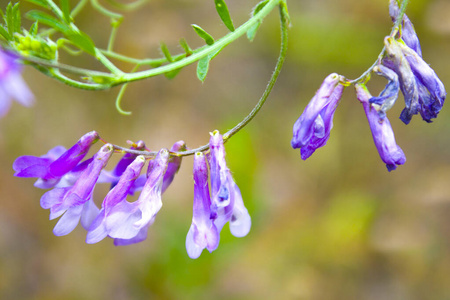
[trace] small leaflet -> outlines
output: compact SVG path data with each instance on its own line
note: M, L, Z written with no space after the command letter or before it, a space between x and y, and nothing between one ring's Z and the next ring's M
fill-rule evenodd
M235 30L232 20L230 16L228 8L224 0L215 0L215 3L216 9L222 21L228 29L232 32Z
M208 55L199 60L198 64L197 65L197 75L198 79L202 82L204 82L205 79L209 68L210 57Z
M191 25L197 34L203 39L204 39L207 45L212 45L214 44L214 40L212 36L209 34L203 29L199 26L195 24L193 24Z

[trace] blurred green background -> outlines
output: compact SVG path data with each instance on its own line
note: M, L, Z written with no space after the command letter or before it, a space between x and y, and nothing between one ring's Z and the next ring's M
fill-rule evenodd
M196 79L194 66L186 68L173 80L160 77L130 84L122 107L133 112L132 116L121 116L113 107L118 88L101 92L88 92L65 86L27 66L23 75L38 100L31 110L14 104L9 114L0 121L0 299L450 299L450 112L445 105L437 120L428 125L417 115L407 127L399 120L403 99L388 113L399 144L407 156L407 163L389 174L377 153L362 107L357 101L352 88L348 88L336 113L329 143L306 161L302 161L297 150L290 149L292 126L325 77L333 71L354 79L373 63L391 26L386 0L292 0L288 2L292 21L288 56L282 74L266 105L253 122L226 144L228 163L241 190L253 222L249 236L240 239L233 237L226 226L222 232L219 248L210 255L206 250L198 260L189 260L184 247L192 216L192 157L185 158L178 176L163 197L163 205L145 243L126 247L114 247L110 239L94 245L84 244L85 231L79 227L66 237L56 237L51 233L56 221L48 221L48 212L40 208L39 200L44 191L33 187L34 179L13 178L12 162L20 155L42 155L57 144L69 147L86 132L96 130L107 141L122 145L128 140L144 140L152 150L167 147L183 138L191 148L206 144L214 128L224 132L243 118L258 100L271 74L278 52L279 35L278 16L276 11L264 22L252 44L243 38L229 46L212 61L207 79L203 84ZM216 14L213 1L155 0L126 15L117 39L116 52L139 57L159 57L159 41L164 41L173 53L182 52L177 41L184 36L193 47L203 44L190 27L194 22L217 38L227 33ZM407 13L415 25L422 44L423 55L450 90L450 2L446 0L412 0ZM76 20L100 45L106 45L109 21L88 7ZM227 0L235 25L244 23L256 1ZM368 85L373 95L381 91L386 81L375 77ZM92 61L82 56L72 60L64 54L62 59L80 66L93 66ZM95 196L99 205L108 189L99 186ZM125 71L132 66L119 64Z

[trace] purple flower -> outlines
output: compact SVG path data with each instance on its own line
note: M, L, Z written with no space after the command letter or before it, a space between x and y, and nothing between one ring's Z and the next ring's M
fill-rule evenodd
M170 156L169 161L166 172L164 175L162 187L162 193L164 193L168 187L169 187L173 180L181 165L182 157L176 156ZM185 151L186 149L186 145L184 141L178 141L171 147L170 152L174 152ZM153 160L149 162L149 166L147 174L147 178L148 177L150 172L152 169L152 164L156 162L156 160Z
M392 38L386 37L384 40L387 54L387 58L384 59L382 63L387 67L395 71L398 76L401 90L404 96L405 102L405 108L400 117L401 120L407 125L410 121L412 116L418 113L420 108L419 99L419 93L416 80L409 63L403 54L398 42Z
M237 237L242 237L248 234L251 226L251 219L244 205L240 191L233 179L225 161L225 151L223 143L223 138L218 131L214 131L211 135L210 144L210 154L209 158L211 177L211 191L212 195L211 216L219 232L226 223L230 221L230 230L233 235Z
M227 206L219 208L217 215L217 218L214 222L219 232L220 232L224 225L229 221L230 233L236 237L242 237L246 236L249 232L251 227L251 219L247 209L244 205L242 197L240 190L232 178L230 173L228 174L230 185L230 189L231 193L230 198L230 204Z
M118 198L110 196L104 206L109 208L104 220L108 235L115 239L114 245L126 245L140 242L146 239L148 228L154 221L156 215L162 206L161 196L163 180L168 164L169 158L169 153L167 149L161 149L151 165L149 165L150 170L148 178L137 201L131 203L125 200L125 197ZM126 174L132 178L137 171L133 168L138 168L140 162L136 162L137 166L135 166ZM117 193L127 193L126 187L122 188ZM93 237L92 242L96 241Z
M420 43L412 23L409 19L405 13L403 16L401 31L401 38L409 48L413 49L419 56L422 56L421 48ZM396 0L390 0L389 9L390 15L394 24L398 17L400 11Z
M114 150L111 144L106 144L97 152L92 161L83 172L72 187L55 188L45 193L41 198L41 207L45 209L50 209L50 219L54 219L62 215L55 227L53 231L56 236L66 235L72 231L77 225L80 219L84 228L89 228L90 224L98 213L98 209L95 205L92 199L93 191L101 171L106 165Z
M13 98L24 106L31 106L34 101L33 95L22 78L21 75L21 66L17 62L14 56L0 49L0 118L7 114L11 105L11 98Z
M225 157L225 149L223 143L223 138L217 130L210 134L211 136L209 145L210 147L210 153L209 160L211 176L211 184L212 206L212 217L216 213L218 208L228 206L230 202L230 195L228 175L229 171L226 164Z
M210 217L211 213L211 203L209 191L208 176L208 169L204 154L201 152L197 152L194 157L194 166L193 170L194 184L194 193L193 214L192 223L186 238L186 249L189 257L195 259L199 257L205 247L210 253L218 247L220 235L213 221Z
M313 154L317 148L319 148L325 145L330 135L330 132L333 126L333 117L342 95L344 87L340 82L343 78L334 72L326 78L313 98L306 107L302 114L295 123L293 129L293 136L291 144L294 149L301 148L301 157L304 161Z
M162 193L166 192L165 191L169 186L172 182L181 165L182 157L176 156L171 156L169 160L169 163L166 172L164 176L162 188ZM186 145L184 141L178 141L171 147L170 151L172 152L176 152L185 151L186 149Z
M13 164L13 168L16 172L14 175L18 177L34 177L39 178L36 182L34 186L45 189L53 187L60 181L62 177L74 169L85 156L93 143L98 142L99 137L95 130L84 135L76 144L66 151L64 147L58 146L52 149L45 155L40 157L30 156L22 156L16 159Z
M389 81L385 88L378 97L372 97L369 101L370 103L380 105L380 117L383 118L386 116L386 111L391 109L398 97L400 87L399 86L399 82L397 74L392 70L382 65L379 65L374 68L375 73L384 77Z
M114 211L116 216L120 216L121 208L125 210L130 209L133 204L126 201L127 196L133 187L136 180L138 178L145 163L145 159L144 156L139 156L127 166L116 185L109 191L102 204L102 208L97 216L89 228L86 240L87 243L94 243L98 242L110 234L111 231L115 233L123 227L121 223L117 222L114 218Z
M423 119L428 122L431 122L431 118L436 118L444 103L447 94L443 84L434 71L422 58L422 57L406 45L399 43L400 48L409 63L416 80L416 83L418 87L419 101L420 106L419 111Z
M381 158L385 163L388 170L389 171L395 170L397 166L405 163L406 159L402 150L396 143L393 131L389 121L387 117L381 118L376 108L377 104L372 104L368 101L372 96L364 85L357 84L355 87L358 100L362 103L365 112L371 129L374 142Z
M446 96L446 92L443 84L435 73L416 51L413 50L402 42L388 37L385 41L388 57L383 60L383 64L395 71L399 77L400 86L405 98L405 108L402 112L400 118L405 124L409 123L413 115L419 113L426 122L431 122L431 118L436 118L444 103Z

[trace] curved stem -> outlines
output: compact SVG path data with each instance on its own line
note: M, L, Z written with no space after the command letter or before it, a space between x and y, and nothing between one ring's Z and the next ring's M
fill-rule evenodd
M357 78L353 80L346 81L350 84L355 84L364 81L373 71L374 67L378 65L384 56L386 51L387 50L384 46L382 50L380 53L377 58L377 59L362 75ZM404 14L409 3L409 0L403 0L402 4L400 8L399 14L391 30L390 36L393 37L398 31L401 24L402 23Z
M281 71L285 58L287 50L288 31L287 24L287 16L284 9L285 2L280 2L280 12L281 34L281 43L279 56L274 70L263 94L258 102L253 109L243 120L230 130L223 135L224 141L225 142L249 123L256 115L258 113L269 96ZM192 155L196 153L205 151L209 149L209 143L200 147L186 151L178 152L170 152L171 155L180 157ZM159 152L156 151L145 151L133 150L122 147L121 146L113 145L115 149L123 152L135 154L137 155L154 156Z

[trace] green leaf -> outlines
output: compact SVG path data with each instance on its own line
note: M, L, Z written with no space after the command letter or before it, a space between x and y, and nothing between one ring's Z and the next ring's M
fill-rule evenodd
M13 7L12 11L13 27L13 31L16 32L20 32L21 28L21 16L19 8L19 3L16 3Z
M168 49L166 44L161 42L160 49L161 47L161 50L166 58L168 62L173 62L173 59Z
M197 66L197 75L198 79L202 82L204 82L205 79L209 68L210 57L208 56L206 56L199 60Z
M29 31L32 36L36 36L38 32L38 22L36 22L38 21L34 22L31 26Z
M186 58L187 57L193 54L193 52L191 48L189 46L184 38L182 38L179 43L180 43L181 46L184 50L186 54Z
M83 32L75 30L48 14L43 12L34 10L27 13L27 17L33 20L47 25L59 31L64 34L67 39L69 40L76 46L88 53L95 56L95 44L88 35Z
M64 35L75 45L86 52L94 56L95 56L95 45L94 43L88 35L80 31L78 32L72 30L68 32L64 32Z
M191 25L197 34L203 39L204 39L207 45L211 45L214 44L214 40L213 37L204 30L199 26L195 24L193 24Z
M14 33L14 26L13 13L13 9L12 4L13 3L9 2L6 9L5 23L6 23L8 31L11 37Z
M71 23L72 19L70 13L71 15L70 5L70 1L68 0L60 0L61 10L62 10L64 19L67 23Z
M222 21L229 30L233 32L235 29L229 13L229 11L226 4L224 0L214 0L215 2L216 9Z
M253 41L257 32L257 31L259 28L261 24L261 22L258 22L250 28L247 32L246 35L247 33L247 39L248 37L249 41Z
M26 1L34 4L41 7L48 9L50 9L50 8L46 1L44 0L26 0Z
M264 0L260 2L259 2L255 7L253 10L253 16L254 16L260 11L264 8L269 1L270 0Z
M11 37L8 32L3 26L4 25L0 25L0 35L1 35L8 41L12 40L11 39Z
M52 16L46 13L39 11L35 10L31 10L33 11L30 11L26 14L27 18L31 19L31 20L40 22L41 23L49 26L61 32L63 32L71 30L68 26L60 22L59 20Z

